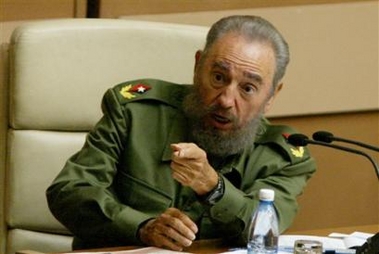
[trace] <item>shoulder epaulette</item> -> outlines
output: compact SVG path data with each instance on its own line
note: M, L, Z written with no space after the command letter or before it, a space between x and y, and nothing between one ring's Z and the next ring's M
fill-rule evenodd
M295 133L297 131L290 127L282 125L271 125L267 124L265 127L264 133L257 138L256 143L261 144L269 144L275 146L280 149L289 160L293 163L302 161L310 156L308 149L302 146L294 146L290 144L287 140L288 136Z
M168 104L174 106L178 107L182 102L184 97L189 89L190 85L185 85L177 84L161 80L155 79L140 79L142 80L137 80L125 82L120 84L116 85L113 89L121 105L141 100L155 100L163 102Z

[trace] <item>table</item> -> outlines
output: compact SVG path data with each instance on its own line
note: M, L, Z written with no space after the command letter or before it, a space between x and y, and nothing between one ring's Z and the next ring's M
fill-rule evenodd
M379 232L379 222L378 224L364 225L344 227L340 227L319 229L299 231L292 231L286 232L283 234L298 235L307 235L322 236L326 236L333 232L338 233L344 233L348 234L357 231L375 234ZM227 251L229 247L225 245L223 241L218 239L214 240L199 240L194 242L191 247L184 250L185 252L196 253L218 253ZM117 247L113 248L101 249L101 251L108 251L128 250L140 248L136 246L127 246L125 247ZM38 252L26 250L15 253L17 254L47 254ZM93 251L100 251L99 249L95 250L87 250L88 252ZM84 252L82 251L74 251L70 253L80 252Z
M349 234L356 231L371 233L375 234L379 232L379 222L378 224L362 225L357 226L341 227L328 228L320 229L309 230L295 231L291 231L285 232L285 234L300 235L311 235L326 236L333 232Z

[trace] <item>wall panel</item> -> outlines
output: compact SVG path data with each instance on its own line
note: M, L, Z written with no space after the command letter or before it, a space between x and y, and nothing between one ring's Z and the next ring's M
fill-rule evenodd
M26 0L1 0L1 13L0 21L6 21L21 20L32 19L63 18L67 18L74 17L75 4L74 0L32 0L34 1Z
M152 14L173 13L209 11L231 10L236 9L262 8L263 7L278 7L300 5L306 5L323 4L338 3L355 2L358 0L306 0L308 1L300 0L256 0L252 1L242 0L195 0L146 0L142 1L138 0L101 0L101 10L100 17L105 18L118 18L119 16L130 15Z

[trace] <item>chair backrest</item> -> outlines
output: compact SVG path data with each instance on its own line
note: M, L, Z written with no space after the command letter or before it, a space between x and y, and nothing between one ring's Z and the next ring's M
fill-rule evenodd
M69 19L32 22L17 28L13 33L10 45L9 126L7 137L6 179L5 194L6 253L13 253L18 250L25 249L48 252L67 251L71 249L71 235L49 212L45 197L45 190L64 165L67 158L81 147L87 132L101 116L100 104L102 96L106 89L123 81L141 78L159 78L181 83L192 83L195 51L203 47L208 28L204 27L139 21L92 19Z

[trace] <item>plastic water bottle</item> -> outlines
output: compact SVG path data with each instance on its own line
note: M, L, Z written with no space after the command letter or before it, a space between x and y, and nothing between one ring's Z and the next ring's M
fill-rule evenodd
M278 249L278 243L279 231L277 215L273 204L275 195L274 191L270 189L261 189L259 193L259 197L260 201L258 208L253 215L252 218L249 230L247 245L247 254L272 254L277 253Z

